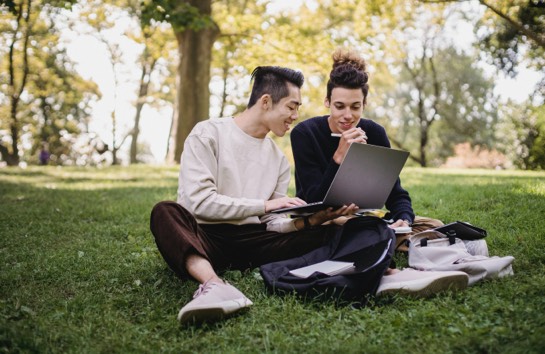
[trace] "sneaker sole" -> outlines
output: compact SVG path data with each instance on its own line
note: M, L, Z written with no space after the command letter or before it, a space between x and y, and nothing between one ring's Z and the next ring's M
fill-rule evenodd
M252 301L246 298L242 298L235 300L231 300L216 304L212 307L196 307L185 311L181 310L178 315L178 319L182 324L191 323L200 323L219 320L227 316L250 306L253 305Z
M397 283L388 284L389 288L383 290L377 295L380 296L385 295L400 294L421 297L428 297L440 292L449 290L452 291L458 291L466 289L468 285L468 276L465 274L456 274L442 277L435 279L430 282L426 282L421 280L409 284L404 286L401 286ZM408 284L405 281L404 284Z

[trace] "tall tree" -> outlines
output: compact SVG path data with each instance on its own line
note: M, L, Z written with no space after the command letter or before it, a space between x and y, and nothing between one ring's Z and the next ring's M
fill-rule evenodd
M169 147L172 151L169 155L172 162L179 162L185 139L195 124L209 117L210 92L209 87L211 74L210 69L212 58L212 47L219 33L219 28L212 19L212 0L144 0L143 21L148 22L154 20L165 21L171 24L178 44L178 52L180 60L177 72L177 86L176 109L171 136L175 146Z
M34 101L29 106L29 114L32 118L33 123L28 126L28 131L32 133L33 144L30 152L31 156L36 156L42 143L46 143L54 164L75 164L82 153L73 147L85 128L91 115L90 103L98 99L100 93L95 83L83 79L73 71L72 65L64 48L60 47L50 47L48 51L35 54L31 63L36 74L32 76L32 81L29 85L29 92L33 92ZM47 26L42 26L36 34L42 33L36 39L41 47L45 47L51 42L54 31L51 23ZM29 156L26 160L33 160Z
M212 76L213 88L217 88L213 94L214 101L219 108L217 115L221 117L245 109L248 85L247 81L248 75L255 66L265 61L261 55L266 43L263 43L264 31L262 26L271 17L266 11L266 3L242 0L229 0L225 1L216 1L213 5L214 20L221 28L213 49Z
M440 163L451 154L455 145L464 142L490 147L494 145L494 127L497 121L497 105L493 90L493 82L486 78L482 70L476 66L474 58L450 48L442 49L426 50L426 54L419 57L419 60L405 63L400 75L396 95L389 98L390 109L385 113L390 138L396 146L411 151L411 158L423 167Z
M13 166L18 165L20 161L19 150L19 144L21 125L20 118L18 113L22 95L25 91L30 71L29 64L29 52L30 40L35 20L31 17L36 17L34 9L30 0L26 0L16 4L12 3L12 14L15 18L14 24L9 30L9 39L7 40L8 50L7 56L8 56L7 80L8 82L6 95L9 101L9 129L11 141L10 148L4 145L4 138L0 143L0 153L2 157L8 165ZM16 64L17 60L22 63L20 72L18 72Z
M142 4L140 0L116 0L117 7L126 10L132 21L140 23L138 27L126 33L129 38L140 45L142 49L137 62L140 72L136 94L133 126L129 133L131 140L129 155L130 164L141 162L139 149L142 145L138 141L143 110L146 105L154 107L161 107L166 100L172 102L173 98L170 93L175 91L171 86L170 79L175 73L170 63L177 59L175 41L171 28L169 24L155 21L142 22Z
M86 33L96 38L103 46L111 68L111 85L112 91L110 115L111 140L107 146L112 155L112 164L116 165L120 163L118 153L131 134L130 129L121 126L118 115L119 103L119 94L120 86L128 80L124 74L127 70L126 58L123 51L119 40L119 36L112 36L112 33L117 33L117 24L128 18L127 12L123 7L127 5L126 2L121 0L107 3L101 0L85 0L78 4L79 17L76 21L76 26L80 25L79 32L81 34ZM88 28L82 29L82 24L80 19L83 19Z
M400 25L404 29L391 41L399 46L396 56L389 56L391 73L400 72L391 85L376 90L367 112L369 116L377 120L387 127L391 141L398 147L411 151L411 159L423 166L439 163L451 153L455 144L467 141L476 144L490 145L493 137L491 126L497 121L491 80L485 78L483 71L479 69L473 56L454 48L447 38L449 10L441 7L416 6ZM442 131L439 137L437 131Z

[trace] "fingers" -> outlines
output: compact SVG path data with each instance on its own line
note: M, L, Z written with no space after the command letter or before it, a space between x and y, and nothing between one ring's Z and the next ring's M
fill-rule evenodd
M399 219L390 225L388 226L391 228L403 227L410 226L403 220Z
M293 197L295 198L290 198L294 200L292 201L298 205L305 205L307 204L306 201L303 200L297 197Z
M367 142L367 138L362 136L358 137L357 138L348 140L349 143L355 143L366 144Z
M353 128L344 132L341 136L349 143L367 143L368 138L364 130L358 127L357 128Z
M286 207L298 206L308 204L303 200L301 199L296 197L292 198L288 197L283 198L279 199Z
M283 197L281 198L273 199L266 201L265 202L265 212L269 212L269 211L281 208L291 207L303 205L304 205L308 204L303 200L299 198L295 197L294 198L288 197Z
M336 209L334 209L330 207L324 210L318 212L314 214L318 218L322 219L325 221L334 219L341 216L346 216L354 214L359 208L353 203L349 205L345 205Z

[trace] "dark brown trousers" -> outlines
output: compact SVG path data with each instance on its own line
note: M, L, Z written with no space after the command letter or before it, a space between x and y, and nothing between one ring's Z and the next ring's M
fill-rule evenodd
M340 227L335 225L325 226L310 230L304 230L287 233L267 232L265 224L236 225L223 223L219 224L198 224L192 214L176 202L167 201L156 204L151 213L150 227L159 250L169 267L181 278L188 278L185 264L188 254L198 254L209 260L212 265L217 272L228 269L248 269L272 262L291 258L302 255L326 243Z

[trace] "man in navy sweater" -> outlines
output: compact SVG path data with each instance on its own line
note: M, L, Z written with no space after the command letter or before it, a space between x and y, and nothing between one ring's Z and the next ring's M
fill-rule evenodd
M307 202L322 201L351 143L360 143L391 147L384 128L371 120L361 118L365 106L369 88L365 61L357 53L337 51L333 55L333 66L327 86L327 93L324 105L331 110L329 115L311 118L296 125L290 136L295 163L296 195ZM438 272L421 272L410 269L403 270L391 269L382 279L377 294L392 292L410 293L424 295L449 288L464 288L458 283L463 282L457 274L449 275ZM385 204L388 211L384 218L392 220L390 227L412 227L412 234L442 225L442 221L421 217L415 217L409 194L402 186L398 178ZM406 234L397 238L397 250L407 250L403 242L411 234Z
M343 156L339 160L335 160L335 152L340 149L341 144L348 146L348 138L331 136L332 131L329 125L330 116L320 116L301 122L296 126L291 134L291 139L296 166L296 183L297 197L309 202L319 201L323 199L338 169ZM411 203L411 199L408 192L402 188L399 178L398 178L386 202L386 207L389 211L388 217L396 221L396 226L408 226L412 224L415 218ZM390 143L382 126L368 119L358 119L355 128L351 130L359 134L365 131L366 139L362 138L366 143L379 146L390 147Z

